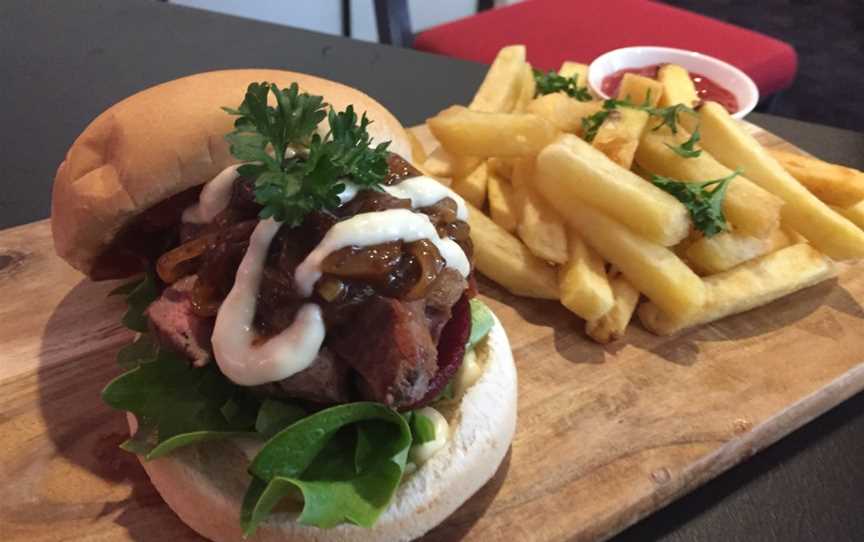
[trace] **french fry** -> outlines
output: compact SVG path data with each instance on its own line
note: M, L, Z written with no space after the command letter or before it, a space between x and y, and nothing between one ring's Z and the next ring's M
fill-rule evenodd
M636 150L642 133L647 125L649 117L647 112L631 108L624 107L611 110L599 128L592 142L593 146L604 154L613 162L628 170L631 168Z
M679 258L669 249L641 238L628 228L599 211L575 199L558 198L549 200L573 228L578 231L584 241L606 261L615 265L634 287L668 312L685 318L700 308L704 300L704 286L701 279Z
M660 67L657 74L657 79L663 86L663 93L660 99L659 106L666 107L681 104L691 107L695 107L699 100L694 84L688 71L682 67L674 64L667 64Z
M509 181L490 171L488 178L488 187L487 191L489 203L490 214L493 221L508 232L515 232L517 227L517 215L516 200L514 190Z
M558 74L564 77L575 77L578 86L588 86L588 65L581 63L569 61L564 61L558 71Z
M622 79L617 95L617 99L622 100L627 100L636 105L646 104L651 107L656 107L662 97L664 88L662 83L654 79L631 73L625 73Z
M777 162L764 148L731 117L723 106L713 102L707 102L700 108L699 115L703 147L727 167L743 169L748 178L785 201L782 211L783 220L803 235L817 248L835 260L844 260L864 257L864 232L850 221L834 211L808 191Z
M859 228L864 229L864 202L862 202L850 207L842 208L834 206L833 209L840 214L858 226Z
M521 82L526 62L526 49L524 45L512 45L501 49L497 55L469 106L472 111L499 113L511 112L516 105L521 87Z
M460 106L452 106L427 121L430 129L446 150L453 154L482 157L486 158L494 156L509 157L533 156L554 139L556 132L555 126L538 115L523 113L512 114L506 113L488 113L472 111Z
M515 160L512 179L513 197L518 225L516 231L519 237L537 257L556 263L563 263L567 261L567 244L566 229L563 221L556 211L536 191L533 180L535 169L535 162L532 157Z
M431 151L424 162L421 163L421 169L428 175L435 177L449 178L453 177L453 157L443 147L439 146Z
M640 294L625 277L618 275L609 279L614 299L614 304L608 312L600 317L586 322L586 334L599 343L605 344L615 341L623 336L639 301Z
M477 208L482 208L485 202L486 198L488 178L488 171L486 162L482 160L475 169L466 175L454 177L451 187L454 191L460 195Z
M553 93L537 97L528 104L526 112L535 114L545 119L563 132L582 134L582 119L600 111L603 102L598 101L581 102L570 97L563 93Z
M668 146L675 146L687 140L691 136L680 127L674 136L668 128L662 128L658 130L645 130L636 152L636 161L640 167L649 172L683 181L699 182L722 178L730 175L732 171L720 163L704 148L700 156L686 159L673 152ZM778 228L782 200L743 176L738 176L729 183L723 204L724 214L737 233L750 236L764 238Z
M556 270L532 254L522 242L496 224L479 210L469 205L469 222L474 249L475 265L480 272L514 294L528 297L559 300L559 293Z
M559 268L558 274L561 303L575 314L586 320L595 320L607 313L613 306L614 302L613 293L606 275L603 261L591 248L586 245L577 232L570 230L568 234L569 258L566 264Z
M702 275L709 275L726 271L742 263L763 255L780 249L791 244L788 236L781 228L777 228L768 238L759 238L728 232L720 233L711 237L704 237L690 244L685 251L686 260L696 272Z
M740 313L768 303L782 297L813 285L836 275L836 268L830 259L809 245L796 244L750 261L728 271L705 278L706 301L700 310L685 317L670 314L654 303L644 303L638 310L640 321L648 330L661 335L668 335L685 328L714 321L730 315Z
M422 142L418 138L414 131L410 130L406 130L406 131L411 149L411 153L410 162L417 164L422 164L427 160L428 156Z
M513 109L514 112L523 112L526 110L527 106L533 99L536 93L536 84L531 66L525 62L520 80L520 86L519 93L517 97L516 103Z
M494 158L488 158L487 163L490 173L501 177L507 180L511 179L513 175L513 167L514 159Z
M564 205L558 210L565 216L573 213L566 208L576 198L594 207L622 223L646 239L663 246L674 246L688 234L690 227L690 219L688 211L677 199L608 159L604 154L576 136L565 134L542 151L537 159L536 185L550 203Z
M782 167L818 198L827 204L845 208L850 207L864 200L864 172L797 154L772 149L768 152L780 163Z

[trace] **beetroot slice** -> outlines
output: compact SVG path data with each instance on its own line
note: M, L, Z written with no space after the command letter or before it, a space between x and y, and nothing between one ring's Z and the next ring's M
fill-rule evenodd
M412 410L426 405L434 401L460 368L464 358L466 345L470 336L471 328L471 315L468 295L463 295L454 305L451 310L451 319L445 324L438 342L438 370L431 380L426 395L421 399L412 404L400 408L400 410Z

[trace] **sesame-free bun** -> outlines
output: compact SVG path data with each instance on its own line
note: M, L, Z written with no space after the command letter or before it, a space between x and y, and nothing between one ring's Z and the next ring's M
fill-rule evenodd
M345 523L328 530L296 523L298 511L280 511L272 514L248 540L260 542L363 542L406 541L419 537L443 521L486 483L496 472L508 450L515 431L517 399L517 378L509 343L503 328L497 319L484 345L477 352L486 366L478 381L465 392L458 407L446 414L450 424L450 437L445 446L415 472L404 479L388 508L370 530ZM171 455L142 463L152 482L167 503L182 520L201 535L217 542L239 542L243 540L240 525L240 509L244 493L250 479L247 470L252 452L239 441L223 441L175 450ZM135 418L129 414L130 431L135 432Z
M256 69L207 72L185 77L144 90L114 105L97 117L73 143L55 176L52 200L52 228L56 252L78 270L90 275L95 261L130 220L156 204L189 188L205 183L234 162L223 137L232 130L235 117L224 112L221 107L238 107L250 82L272 81L283 88L296 81L303 91L321 96L338 111L352 104L359 115L365 111L373 122L369 130L376 143L391 139L390 150L410 159L411 149L407 135L398 120L380 104L359 90L317 77L288 71Z

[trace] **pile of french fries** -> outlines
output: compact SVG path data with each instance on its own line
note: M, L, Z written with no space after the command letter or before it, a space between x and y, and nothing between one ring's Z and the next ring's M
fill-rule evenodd
M606 116L590 143L583 138L583 120L603 109L602 100L578 101L562 92L538 96L524 45L502 48L469 106L451 106L426 122L438 145L422 156L421 168L431 175L444 179L473 206L470 219L478 271L517 295L557 300L585 321L586 335L603 344L622 337L635 312L646 329L665 335L756 307L836 275L835 261L862 258L864 248L864 175L858 171L799 155L766 149L718 103L702 103L696 115L681 114L675 132L641 108L619 107ZM742 174L730 181L721 205L727 225L723 231L709 237L695 228L689 211L680 200L649 182L652 174L687 182L703 182L725 177L740 169ZM651 106L694 105L700 102L686 69L669 65L661 69L656 80L629 73L623 78L617 99ZM687 159L670 149L687 141L699 129L701 154ZM558 72L585 84L588 66L567 61Z

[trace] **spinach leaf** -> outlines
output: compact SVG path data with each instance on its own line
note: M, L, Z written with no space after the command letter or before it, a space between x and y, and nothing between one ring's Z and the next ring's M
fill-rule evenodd
M132 288L132 283L121 286L112 291L109 295L120 295L128 292L126 300L128 308L121 320L122 324L129 329L143 333L148 330L147 319L144 313L147 307L159 297L159 290L153 274L148 273Z
M327 528L346 521L370 528L389 503L401 479L411 441L411 431L403 417L391 408L378 403L360 402L335 406L311 415L291 425L274 436L255 457L249 469L254 478L245 496L241 513L241 525L246 535L251 534L279 501L296 489L303 494L304 505L299 522Z

